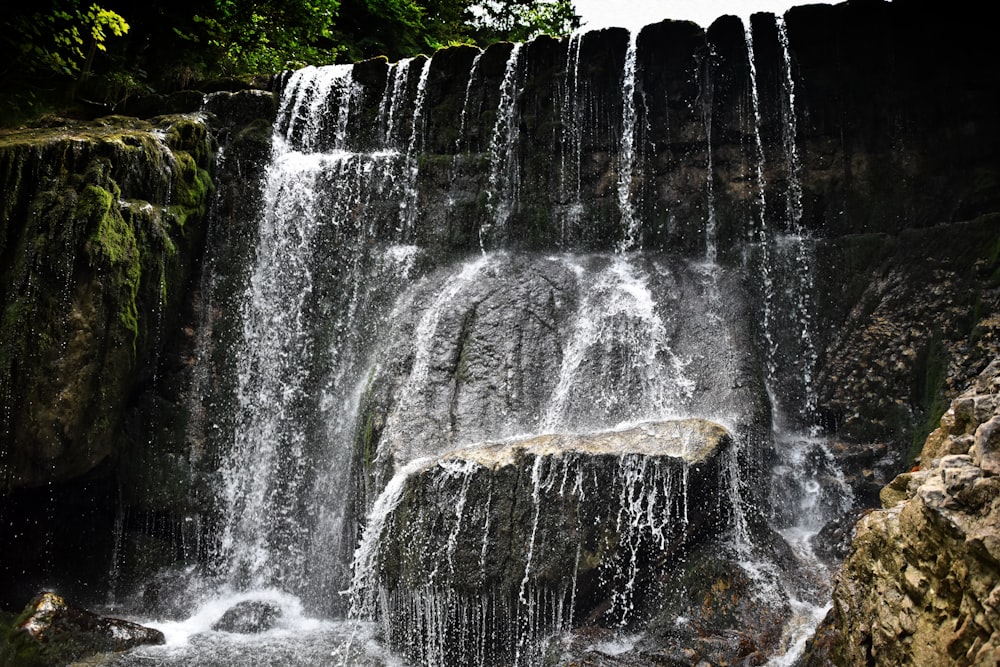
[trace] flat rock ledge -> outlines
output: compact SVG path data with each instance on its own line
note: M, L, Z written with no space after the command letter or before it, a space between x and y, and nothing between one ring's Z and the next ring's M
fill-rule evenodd
M390 482L372 509L364 539L355 556L354 613L380 621L388 645L420 664L518 664L542 650L539 640L550 633L582 624L614 628L639 627L657 612L664 572L682 566L686 549L720 534L732 523L733 509L726 490L732 439L726 428L706 420L688 419L642 424L623 430L580 435L545 435L466 448L410 464Z

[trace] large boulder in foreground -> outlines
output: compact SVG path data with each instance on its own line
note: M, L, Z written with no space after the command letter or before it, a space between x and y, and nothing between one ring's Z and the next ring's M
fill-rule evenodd
M365 536L355 558L354 612L380 621L388 644L419 664L519 664L542 651L539 640L552 632L583 624L613 628L634 628L651 618L664 594L664 574L682 565L686 548L729 527L735 514L727 490L732 437L721 425L697 419L642 424L627 430L584 435L543 435L522 440L476 446L411 463L389 483L372 510Z
M62 597L52 592L43 592L32 600L15 623L0 654L0 663L25 666L42 665L65 665L77 660L101 653L124 651L137 646L149 644L164 644L164 634L158 630L120 619L104 617L67 603Z

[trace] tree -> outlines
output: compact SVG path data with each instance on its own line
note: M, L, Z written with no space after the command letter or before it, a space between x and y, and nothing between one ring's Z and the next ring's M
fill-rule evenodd
M78 0L59 0L43 11L23 12L14 12L10 19L10 31L4 35L7 48L15 52L17 65L34 74L54 74L86 77L91 69L95 53L108 50L105 43L109 36L122 37L129 31L129 25L121 15L93 3L85 8Z
M484 44L502 40L519 41L526 41L543 34L562 36L567 34L579 26L579 17L571 0L481 0L478 4L471 6L467 11L472 36L477 43Z
M0 84L6 92L0 111L21 116L27 97L47 95L50 102L67 93L113 108L134 93L185 89L211 78L266 76L285 69L363 59L383 55L395 60L460 42L485 46L497 40L525 40L543 32L562 36L579 24L571 0L177 0L136 3L129 0L37 0L33 5L19 4L6 10L9 29L0 33Z
M193 20L204 28L203 34L178 35L202 43L215 53L213 66L226 75L272 72L307 64L326 64L334 61L339 50L331 39L331 30L340 6L340 0L216 0L208 11L194 16Z

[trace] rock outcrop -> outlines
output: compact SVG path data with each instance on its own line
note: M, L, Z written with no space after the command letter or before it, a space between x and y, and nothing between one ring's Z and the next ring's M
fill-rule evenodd
M835 581L833 610L813 642L810 664L877 665L995 665L1000 652L1000 469L996 455L1000 438L1000 361L994 361L982 372L969 389L956 398L924 445L920 467L898 476L882 492L883 509L870 512L858 522L851 549Z
M481 255L455 266L445 266L416 282L396 300L361 402L355 456L369 503L398 468L416 458L435 455L474 443L529 433L607 429L626 420L654 419L669 410L686 415L722 415L737 435L760 441L766 430L769 415L746 320L746 299L739 277L706 275L699 267L670 257L617 257L599 254L540 257L532 254L507 252Z
M282 614L282 610L280 606L272 602L264 600L246 600L235 605L226 611L221 618L212 625L212 630L243 634L254 634L263 632L272 629Z
M197 117L161 117L156 124L116 116L92 123L4 132L0 136L0 180L4 194L0 216L0 313L0 400L6 408L0 414L0 471L4 490L34 487L84 476L115 451L127 399L144 374L153 372L164 324L175 322L204 241L204 223L211 197L214 148L207 126Z

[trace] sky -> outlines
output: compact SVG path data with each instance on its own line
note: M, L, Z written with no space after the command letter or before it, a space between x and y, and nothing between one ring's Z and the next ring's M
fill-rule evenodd
M574 0L577 13L581 15L585 30L613 26L633 28L667 19L689 20L707 28L718 16L729 14L746 17L755 12L762 11L770 12L780 16L789 8L796 5L811 4L821 0Z

